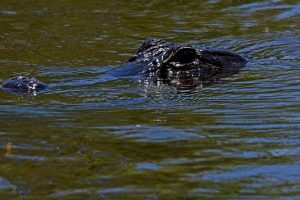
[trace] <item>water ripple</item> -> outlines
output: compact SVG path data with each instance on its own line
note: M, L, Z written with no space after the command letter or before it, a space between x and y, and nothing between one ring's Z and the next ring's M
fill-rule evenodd
M0 65L1 81L16 75L32 75L49 84L49 89L34 96L20 96L0 91L0 149L3 153L0 157L0 198L13 199L69 198L86 199L246 199L298 198L299 194L300 94L300 60L299 3L295 1L274 0L268 1L222 1L218 0L200 1L151 1L147 2L131 1L58 2L54 4L47 0L36 2L5 2L1 3ZM133 54L146 37L158 37L172 42L194 41L198 43L239 53L249 61L247 66L234 76L189 87L180 87L141 81L137 78L118 78L105 73L121 65Z

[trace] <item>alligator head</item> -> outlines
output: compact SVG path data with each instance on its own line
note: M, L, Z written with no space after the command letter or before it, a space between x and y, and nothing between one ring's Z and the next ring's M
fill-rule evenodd
M241 67L245 66L247 61L238 54L223 50L214 49L207 47L196 45L192 43L175 43L166 42L160 39L149 38L144 41L135 55L131 57L122 69L131 71L135 73L138 72L151 80L166 83L175 83L176 85L184 83L197 83L211 80L222 77L226 77L238 72ZM136 68L135 71L131 69Z
M228 51L214 49L189 43L175 43L166 42L160 39L155 39L151 38L145 40L140 47L135 55L130 58L126 64L118 68L112 72L114 76L120 77L141 75L145 77L143 80L150 81L157 83L169 84L194 86L202 84L206 81L213 81L218 78L228 76L238 72L240 68L246 64L246 60L239 55ZM19 76L20 77L13 78L3 83L1 87L5 90L20 93L30 93L45 89L48 85L34 78Z

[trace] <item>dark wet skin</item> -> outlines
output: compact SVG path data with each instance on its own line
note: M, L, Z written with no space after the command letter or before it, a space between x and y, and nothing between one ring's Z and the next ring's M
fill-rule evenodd
M135 55L130 58L127 63L120 67L114 72L122 76L133 76L138 74L142 76L141 80L145 80L149 82L160 84L168 84L180 86L185 85L193 86L201 84L204 82L213 81L219 78L231 76L239 71L247 63L246 59L235 53L223 50L213 49L209 47L197 45L190 43L174 43L166 42L160 39L150 38L144 41Z
M33 93L47 88L47 85L33 77L23 76L19 76L10 79L4 82L1 87L5 90L10 92L19 93Z
M185 84L192 85L200 84L206 81L212 81L218 78L230 76L238 72L240 68L244 67L247 61L238 54L223 50L212 49L208 47L196 45L191 43L175 43L166 42L160 39L150 38L144 41L135 55L130 58L127 63L108 73L117 77L124 77L137 76L142 80L155 83L159 83L177 85ZM4 90L17 93L28 93L37 92L47 88L46 84L32 77L20 76L5 81L1 86Z

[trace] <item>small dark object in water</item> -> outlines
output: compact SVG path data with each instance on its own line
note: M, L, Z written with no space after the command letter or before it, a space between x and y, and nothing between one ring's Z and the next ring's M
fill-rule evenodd
M22 76L18 76L10 79L4 82L1 87L5 90L12 92L19 93L30 93L39 91L44 89L48 86L46 84L40 81L33 77Z

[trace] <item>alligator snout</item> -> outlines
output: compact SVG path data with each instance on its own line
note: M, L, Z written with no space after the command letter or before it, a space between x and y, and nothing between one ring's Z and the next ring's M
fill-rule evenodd
M1 87L5 90L8 91L18 93L30 93L39 91L44 89L48 86L46 84L40 81L33 77L22 76L18 76L10 79L4 82Z

